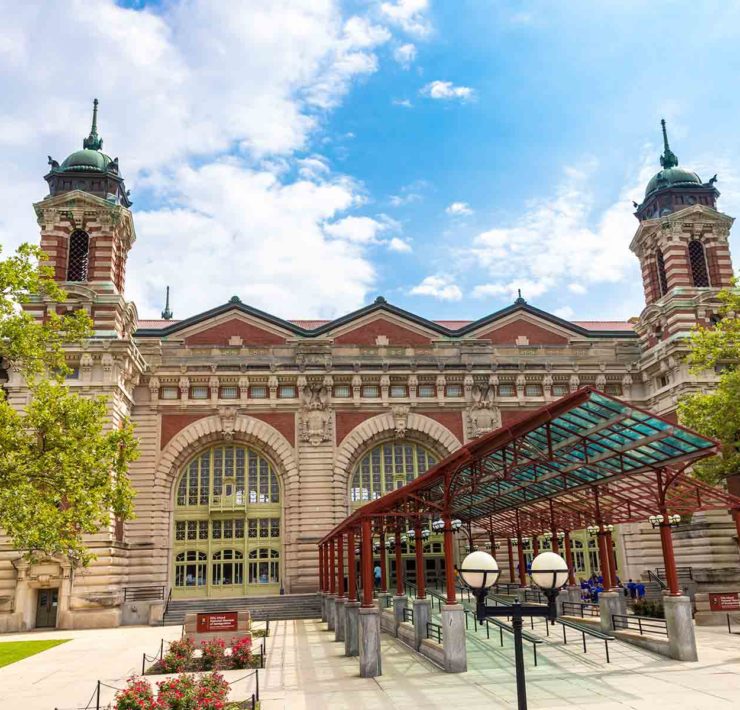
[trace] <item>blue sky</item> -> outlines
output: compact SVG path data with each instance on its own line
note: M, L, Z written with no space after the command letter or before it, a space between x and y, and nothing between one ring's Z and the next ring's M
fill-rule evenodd
M740 2L505 2L497 0L386 0L344 3L327 0L253 0L249 2L96 3L42 4L30 8L0 1L10 22L0 33L0 87L7 98L0 110L0 238L6 248L38 238L30 202L43 198L46 153L60 160L77 146L87 128L91 97L101 100L100 131L132 189L138 238L130 257L127 291L143 317L157 317L166 283L172 284L175 317L186 317L238 295L248 303L285 317L334 317L383 295L396 304L430 318L476 318L509 304L518 287L531 304L572 319L622 319L640 313L643 295L636 261L627 248L636 226L631 207L658 166L660 117L666 116L673 152L705 180L718 172L722 210L735 215L740 208L738 93ZM77 49L60 58L59 43Z

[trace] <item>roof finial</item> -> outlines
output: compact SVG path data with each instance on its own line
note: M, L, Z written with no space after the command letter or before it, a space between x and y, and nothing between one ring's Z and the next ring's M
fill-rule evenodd
M98 136L97 129L97 123L98 99L95 97L93 104L93 113L91 129L88 137L83 140L83 148L94 150L101 150L104 141Z
M169 284L166 288L166 302L164 310L161 313L161 317L165 320L169 320L173 318L173 313L170 307L169 303L170 289Z
M666 123L664 119L661 119L662 130L664 146L664 152L660 159L660 163L662 168L666 169L674 167L678 165L678 158L671 150L669 146L666 128Z
M516 304L514 305L519 305L526 304L526 300L522 297L521 288L517 288L518 296L514 303Z

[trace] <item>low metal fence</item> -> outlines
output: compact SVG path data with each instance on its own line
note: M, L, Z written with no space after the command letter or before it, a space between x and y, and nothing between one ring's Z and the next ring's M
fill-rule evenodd
M525 589L525 602L532 602L540 604L547 604L547 599L539 590Z
M404 607L402 611L403 613L403 622L414 624L414 612L413 608L408 607Z
M470 629L469 628L469 620L473 619L472 620L473 627L476 634L478 630L478 622L476 614L472 611L468 609L464 609L465 623L466 630Z
M562 605L563 614L569 616L577 616L582 618L589 617L600 617L600 608L598 605L578 602L563 602Z
M442 626L438 624L432 622L428 622L426 626L426 638L435 640L435 641L440 644L442 643Z
M666 621L662 619L632 615L622 615L612 614L612 622L614 630L637 630L640 635L653 634L668 636Z

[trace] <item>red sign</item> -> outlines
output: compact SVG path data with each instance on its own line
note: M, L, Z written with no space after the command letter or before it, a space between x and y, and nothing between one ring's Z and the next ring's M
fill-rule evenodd
M236 631L238 624L238 612L222 612L220 613L205 613L197 615L197 632L202 633L221 632Z
M709 593L710 611L740 611L740 594L736 592L734 593Z

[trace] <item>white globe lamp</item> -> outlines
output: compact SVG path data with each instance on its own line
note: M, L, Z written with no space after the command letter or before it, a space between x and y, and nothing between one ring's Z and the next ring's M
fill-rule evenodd
M458 570L463 580L468 587L473 590L485 590L496 584L500 573L499 567L495 559L488 553L482 550L477 550L467 555L461 564Z
M553 552L549 551L540 554L535 557L531 564L530 576L535 584L545 591L550 591L559 589L567 582L568 576L568 567L566 561L559 555Z

